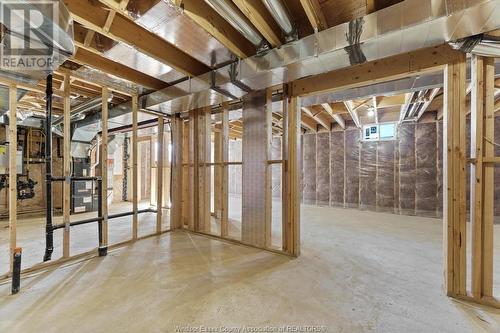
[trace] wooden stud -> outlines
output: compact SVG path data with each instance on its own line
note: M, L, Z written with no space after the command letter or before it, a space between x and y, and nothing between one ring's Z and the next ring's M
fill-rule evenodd
M70 255L70 215L71 183L70 179L71 175L71 155L70 157L71 145L70 108L70 77L69 73L64 73L64 97L63 101L64 107L63 123L64 127L63 162L63 174L66 179L63 184L63 222L65 225L63 235L63 257L67 259Z
M471 154L470 158L475 159L475 163L471 164L470 177L470 193L471 235L471 291L474 298L479 299L482 297L482 234L483 170L483 130L484 84L483 57L473 55L471 61Z
M158 120L158 126L157 149L157 175L156 177L157 187L156 191L157 197L156 203L157 207L157 212L156 231L158 234L161 233L162 222L163 216L162 212L163 200L163 171L164 147L164 117L159 115Z
M482 247L481 251L482 257L482 272L481 293L483 297L491 297L493 294L493 244L494 222L494 192L495 174L494 176L495 167L492 163L484 165L483 182L483 197L482 230L481 234ZM495 150L492 142L495 142L495 125L494 102L494 58L484 58L484 100L483 119L484 133L484 158L493 158L495 155Z
M265 174L265 221L264 229L265 237L265 247L270 247L272 244L272 165L267 163ZM272 103L272 97L273 89L266 89L266 106L265 104L266 119L265 127L266 127L266 158L268 163L272 158L272 116L273 110Z
M222 168L221 199L221 237L227 237L229 233L228 226L228 179L229 171L228 173L229 166L225 163L229 163L229 105L227 101L222 104L222 145L221 149L222 153L222 161L224 164Z
M296 256L300 254L300 181L300 167L301 149L300 140L301 134L300 127L301 111L299 98L294 96L291 85L286 85L286 96L285 100L287 101L285 113L287 118L286 126L287 132L285 163L285 179L286 203L285 228L283 232L285 236L284 250L290 254Z
M138 95L134 94L132 97L132 200L133 210L132 237L133 240L136 240L138 236L138 213L137 215L138 207L138 136L137 132L138 128Z
M172 193L171 204L170 227L172 229L177 229L182 228L183 224L184 205L183 204L184 190L185 184L183 174L183 157L184 153L183 148L184 128L184 121L177 115L172 116L172 125L171 127L173 140L172 145L172 161L171 165L172 179Z
M214 212L213 212L216 219L221 219L222 212L222 171L223 167L222 162L222 154L223 138L221 129L221 125L216 125L214 132L214 160L215 164L214 169Z
M445 81L444 112L443 132L444 136L443 141L446 149L443 149L444 194L443 203L444 238L445 268L445 288L448 295L453 296L466 294L466 244L465 187L465 115L465 77L466 63L464 54L460 54L446 66L444 74Z
M9 272L13 272L13 255L17 245L17 85L9 85L9 130L8 134L9 144L9 217L9 225L10 253L9 257L10 259Z
M211 227L211 167L206 164L203 168L204 175L204 179L203 198L204 202L203 207L203 231L210 233ZM203 109L204 115L203 129L201 132L204 136L201 138L204 152L201 160L205 163L211 162L211 107L207 107Z
M101 194L102 198L102 212L103 216L102 227L102 240L104 248L108 245L108 175L108 104L109 92L107 87L102 87L102 100L101 123L101 148L100 163L102 182L102 190Z

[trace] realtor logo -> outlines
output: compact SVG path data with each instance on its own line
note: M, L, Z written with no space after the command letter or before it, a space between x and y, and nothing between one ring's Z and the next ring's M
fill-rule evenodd
M34 0L30 1L0 0L1 30L0 68L5 70L14 71L45 70L52 70L54 59L54 45L53 43L56 32L54 24L54 18L57 18L58 1L54 0Z

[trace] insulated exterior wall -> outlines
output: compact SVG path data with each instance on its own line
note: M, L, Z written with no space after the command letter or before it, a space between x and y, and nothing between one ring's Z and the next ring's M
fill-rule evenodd
M416 125L416 155L416 159L415 163L416 171L416 185L415 189L416 195L415 202L417 215L422 216L430 213L433 217L437 208L436 204L437 182L437 132L435 123L420 123Z
M395 202L394 198L395 188L395 148L394 141L382 141L377 144L377 168L376 184L377 206L378 211L394 212L394 208Z
M317 205L323 205L323 201L326 197L323 187L328 179L330 186L330 206L353 208L402 214L435 217L442 217L442 122L424 122L417 124L403 124L399 129L398 136L393 140L373 142L360 142L360 133L359 129L350 128L344 131L336 131L330 132L329 152L325 152L327 132L303 135L304 163L303 173L304 181L304 191L308 191L307 196L310 204L315 197ZM329 174L324 162L328 155L329 161ZM315 180L313 185L313 175ZM315 193L310 189L315 189Z
M304 134L303 137L303 202L306 204L316 204L316 134Z
M359 203L359 170L360 160L359 147L360 131L356 129L354 130L346 130L345 133L345 199L345 205L348 207L358 207Z
M399 131L399 205L400 209L403 214L413 215L415 212L415 189L416 185L415 158L415 124L401 124Z
M360 209L368 209L375 210L376 206L376 177L377 155L377 142L361 142L360 161L360 180L359 178L360 185L359 187L360 191Z
M344 168L345 155L344 146L344 131L335 131L331 132L330 155L330 204L333 206L344 206L344 175L345 177Z
M330 199L330 132L317 133L316 148L316 200L318 205L329 205Z
M267 147L266 108L266 90L251 93L245 97L243 104L243 138L242 142L243 164L242 168L243 172L242 187L242 241L251 244L258 246L265 246L266 196L265 192L266 184L267 155L266 151Z

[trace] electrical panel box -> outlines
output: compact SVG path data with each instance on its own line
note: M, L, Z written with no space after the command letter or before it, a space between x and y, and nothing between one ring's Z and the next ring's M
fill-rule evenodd
M8 174L9 172L9 145L0 145L0 174ZM17 153L17 174L22 174L23 172L23 150L18 148Z

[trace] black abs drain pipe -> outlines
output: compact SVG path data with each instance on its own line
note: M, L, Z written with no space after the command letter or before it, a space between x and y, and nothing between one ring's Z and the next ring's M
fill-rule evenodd
M43 262L51 260L51 256L53 251L53 214L52 191L52 96L53 92L52 85L52 74L48 74L46 81L46 102L45 147L46 184L46 244Z

